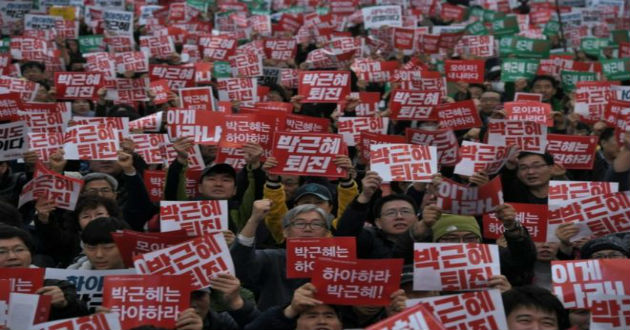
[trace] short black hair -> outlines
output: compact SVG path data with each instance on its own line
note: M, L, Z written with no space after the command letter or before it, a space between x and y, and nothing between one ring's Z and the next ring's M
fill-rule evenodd
M74 212L74 223L77 229L79 228L79 215L82 211L95 209L100 206L105 207L110 217L121 217L122 215L121 211L116 202L112 199L103 197L99 195L82 195L78 200Z
M130 229L130 226L125 222L114 217L102 217L93 220L88 223L81 233L81 241L85 244L93 245L113 243L114 241L110 233L117 231L117 230Z
M552 155L547 152L543 154L535 153L533 152L521 151L517 157L519 160L527 156L535 155L540 156L544 160L547 165L554 165L554 159Z
M526 286L514 287L502 294L503 303L506 317L514 310L519 307L532 307L544 311L557 314L558 326L560 330L565 330L569 328L570 324L567 310L564 307L559 299L552 293L548 290L534 285L528 285Z
M3 240L15 238L20 238L27 247L32 254L35 246L31 235L26 231L20 228L1 223L0 224L0 239Z
M20 65L20 72L22 72L23 73L26 69L35 68L39 69L42 72L44 72L46 68L44 63L35 61L27 61Z
M537 81L542 81L546 80L550 82L554 88L558 89L558 82L553 76L547 75L537 75L532 79L530 87L531 86L532 88Z
M22 227L22 216L18 209L14 205L3 200L0 200L0 222L5 224L17 227Z
M605 141L607 142L611 137L615 137L615 129L610 127L608 127L601 132L599 139L599 143Z
M402 194L392 194L381 198L377 200L374 206L374 218L380 218L383 205L388 202L400 200L405 201L411 204L414 210L414 214L418 214L418 208L416 203L414 199L409 196Z

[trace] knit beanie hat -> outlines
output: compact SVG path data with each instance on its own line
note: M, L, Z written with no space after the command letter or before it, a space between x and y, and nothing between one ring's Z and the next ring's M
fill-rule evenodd
M478 224L475 218L471 216L466 216L447 214L442 214L439 220L431 227L433 234L433 241L437 242L441 237L450 232L459 231L464 231L471 232L481 238L481 232Z
M603 237L593 239L589 241L582 247L581 252L581 257L584 259L589 259L595 253L602 250L616 250L622 252L626 257L630 257L630 252L622 239L613 235L608 235Z

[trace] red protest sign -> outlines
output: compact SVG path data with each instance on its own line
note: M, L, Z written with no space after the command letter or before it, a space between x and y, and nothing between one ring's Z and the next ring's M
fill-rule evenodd
M394 90L390 99L391 119L400 120L425 120L433 121L437 120L437 113L432 109L439 103L440 95L440 91L424 91L402 90Z
M3 98L0 102L0 121L13 121L19 119L18 112L22 108L22 104L20 95L16 93L4 94Z
M523 121L528 121L545 125L550 127L553 126L553 119L551 115L551 105L547 103L527 101L529 102L517 101L519 102L506 102L504 105L508 120Z
M433 174L438 173L438 164L437 148L432 146L409 144L372 144L370 147L370 167L372 171L378 172L385 182L396 181L430 182Z
M516 203L510 203L516 211L516 219L522 226L528 230L531 238L534 242L547 242L547 216L548 210L547 205ZM503 234L504 230L503 223L496 217L495 213L487 213L483 215L483 237L489 239L497 239Z
M116 130L101 126L91 125L79 125L68 128L64 136L64 144L63 148L65 153L65 159L92 160L118 160L117 152L120 144L119 135Z
M291 238L287 239L286 249L287 253L287 268L286 278L311 278L314 264L319 257L325 257L337 259L352 260L356 259L356 241L355 237L324 237L320 238Z
M283 131L285 124L284 113L276 113L281 116L274 116L277 114L266 114L258 113L256 114L250 114L226 115L222 138L220 144L221 147L231 147L240 148L246 143L256 143L261 145L264 150L271 150L274 131Z
M76 99L89 99L93 100L98 98L97 93L100 88L105 84L103 73L77 72L55 72L54 81L55 81L56 99L67 99L71 100Z
M355 59L351 67L352 71L354 71L358 79L370 82L388 82L399 65L399 61L378 61L368 58L366 59Z
M344 141L348 146L356 146L362 132L367 132L383 134L387 132L389 122L389 118L383 117L338 117L337 129L338 133L343 135Z
M122 258L126 267L133 267L133 258L138 255L165 248L187 241L189 238L185 230L181 230L161 233L151 233L149 232L143 233L130 230L121 230L123 231L113 232L111 234L120 252Z
M118 314L123 328L128 329L142 325L153 325L158 327L173 328L180 313L190 306L190 294L192 289L185 276L141 275L112 275L104 277L103 288L103 306Z
M28 146L29 150L38 152L37 153L40 161L47 163L51 155L56 152L61 148L63 148L63 133L45 132L40 133L28 133Z
M630 295L597 294L598 295L593 295L590 305L590 325L589 330L622 330L630 328L630 319L628 316L630 313Z
M510 148L502 146L494 146L486 144L467 141L463 141L462 145L459 149L459 156L460 160L456 165L454 173L460 175L471 176L475 173L483 171L490 176L498 173L506 162L510 155Z
M150 82L150 91L154 94L153 103L159 105L168 102L169 95L171 91L168 85L168 81L164 79L159 80Z
M237 77L255 77L263 75L263 57L261 54L254 52L241 52L234 55L229 58L230 65L233 71L233 75Z
M223 200L204 200L200 201L160 201L160 231L165 232L174 231L184 229L190 237L195 237L207 233L220 232L228 230L228 208L227 201Z
M615 100L615 92L613 91L611 86L618 85L618 82L600 81L579 81L576 83L575 98L575 113L579 113L583 121L589 124L592 124L602 119L606 106L610 101Z
M485 61L483 60L444 60L444 67L447 81L451 81L455 82L459 81L473 83L484 83Z
M266 102L255 102L254 107L258 109L265 110L277 111L289 114L292 113L293 109L293 105L292 104L287 102L268 101Z
M437 115L440 127L449 129L458 130L476 127L481 127L482 123L478 113L477 108L472 100L463 101L438 105L434 108Z
M200 149L198 145L193 145L188 151L189 155L188 160L188 170L196 171L200 171L205 168L205 164L203 160ZM173 147L173 143L167 142L162 148L162 156L164 160L163 166L165 167L172 163L177 157L177 151Z
M488 144L500 146L505 146L518 145L521 151L526 151L544 154L547 144L547 130L545 125L538 124L531 122L526 122L509 120L495 119L490 119L488 123Z
M134 152L141 156L147 164L162 164L164 160L163 158L161 146L166 143L167 139L167 134L132 134L128 136L134 143L135 147Z
M35 199L42 198L55 201L56 207L72 211L74 209L84 182L78 179L64 176L47 169L40 163L38 163L32 179L22 189L19 199L18 208L26 203Z
M225 148L219 147L217 151L216 163L224 163L229 165L233 167L237 171L244 168L245 164L244 154L241 148ZM265 154L266 152L269 150L265 150Z
M117 73L134 72L149 72L149 63L147 54L143 52L137 51L132 52L119 52L114 54L114 60L116 65L116 69Z
M508 329L501 293L499 290L486 290L457 294L410 300L407 304L419 304L423 306L431 313L437 317L440 322L448 329L482 329L495 330Z
M490 35L463 35L455 47L455 52L458 54L464 54L477 57L484 58L492 57L496 56L495 47L495 40L494 36Z
M555 230L560 224L573 222L577 224L581 230L574 238L575 239L591 235L598 237L613 233L630 231L630 219L627 215L627 211L630 207L630 192L620 192L593 196L575 200L566 205L549 211L549 217L547 233L549 241L558 241L554 238Z
M439 161L439 165L452 166L456 164L458 160L458 154L459 144L452 130L447 129L427 130L407 128L405 131L405 135L408 142L414 144L435 146L437 149Z
M107 330L115 330L122 329L118 314L114 313L97 313L91 315L80 317L52 321L43 323L39 323L35 325L36 329L41 330L57 330L61 329L68 330L92 329Z
M195 66L190 66L182 65L178 66L170 65L155 65L151 64L149 70L149 76L151 81L154 81L164 79L168 81L168 85L171 90L187 87L191 87L195 85Z
M549 209L552 210L556 209L561 206L565 206L569 204L574 200L596 195L603 195L618 192L619 183L615 182L576 181L556 181L552 180L549 182L548 199Z
M234 268L227 244L222 233L211 233L177 245L143 254L134 258L134 266L138 274L185 274L189 276L192 287L195 290L208 287L210 279L220 273L227 273L234 274Z
M206 84L212 82L212 75L213 63L207 62L196 62L194 65L194 71L195 73L194 78L194 82L198 84Z
M158 203L163 200L165 181L166 183L166 171L160 170L144 170L144 182L151 201ZM186 193L189 198L197 198L199 194L198 186L201 166L197 166L197 170L192 170L189 168L185 173L186 177L186 181L185 185L186 189ZM189 164L191 158L189 155ZM198 153L198 145L196 149Z
M594 163L598 140L597 136L576 136L560 134L548 134L547 139L548 139L547 152L554 156L554 161L567 169L592 169Z
M238 41L239 40L223 36L218 36L207 35L199 37L198 44L202 49L203 56L211 60L218 61L222 61L227 60L229 56L233 55L238 45Z
M150 57L165 58L172 55L176 53L175 45L172 37L167 35L160 36L140 36L140 49L146 54Z
M405 329L423 329L442 330L446 330L443 324L421 304L419 304L401 312L397 313L390 317L366 328L366 330L393 330L398 329L401 327Z
M379 104L381 100L381 96L379 92L352 92L350 95L351 98L355 98L359 100L359 104L356 106L355 110L356 116L361 117L369 117L374 116L379 109Z
M414 48L414 41L417 37L416 38L417 29L413 28L393 27L393 45L395 49L412 51Z
M189 110L193 110L214 111L213 106L214 102L211 87L191 87L189 88L185 88L179 89L179 93L180 99L182 103L182 108Z
M135 79L117 78L114 81L115 85L114 98L116 101L130 103L139 101L142 102L150 100L146 93L150 86L150 82L148 78L144 77Z
M9 280L10 284L10 288L9 292L24 293L31 294L43 286L45 268L0 268L0 280Z
M256 78L222 78L218 80L219 101L258 101L258 90L257 92L258 84Z
M91 117L73 116L72 120L74 125L74 126L81 125L97 126L114 130L121 131L126 135L128 131L128 127L129 117Z
M551 266L551 271L553 291L567 309L589 308L591 299L600 294L607 294L620 296L630 294L630 277L628 277L628 269L630 269L630 260L626 259L593 259L587 260L552 261Z
M318 258L315 263L311 283L317 288L316 299L328 304L345 305L390 305L390 294L399 289L403 259L375 259L353 260L339 260L328 258Z
M286 115L286 130L290 132L308 132L325 133L329 132L330 120L327 118L321 118L302 115L292 114Z
M219 143L221 137L222 127L224 123L224 114L216 112L193 110L169 110L167 113L167 130L170 138L174 139L178 137L194 137L194 142L201 144L210 144L215 145Z
M264 51L266 58L274 60L283 61L287 61L291 59L294 59L297 53L297 41L294 39L268 39L264 41Z
M337 134L280 132L274 132L273 156L278 160L278 165L268 171L273 174L283 175L305 175L329 177L344 177L347 175L346 171L339 168L331 161L338 155L343 155L347 154L347 148L343 142L342 136Z
M298 85L298 94L304 97L300 102L307 103L337 103L344 100L346 96L350 94L350 72L346 71L300 71L298 74L299 87Z
M438 189L437 195L437 204L443 211L447 213L469 215L479 215L490 212L497 206L503 203L503 195L500 177L496 177L485 185L478 187L471 187L459 184L448 179L443 179Z
M445 3L441 5L441 10L440 17L445 21L453 21L458 22L463 20L467 12L467 8L462 6L450 4L451 3Z
M35 97L38 89L38 85L36 83L26 80L13 77L0 76L0 88L9 92L10 93L19 93L22 99L22 101L27 102L32 101ZM75 96L71 98L76 98Z
M475 290L486 288L488 281L492 276L500 274L499 256L498 247L493 245L470 243L466 244L454 243L414 243L414 290L460 291Z
M69 107L67 107L65 102L63 103L22 103L22 111L19 112L19 120L26 121L28 125L30 132L38 132L63 133L71 117L71 112Z
M520 101L527 102L542 102L542 94L534 93L530 93L518 92L515 94L514 101L517 102L522 102Z

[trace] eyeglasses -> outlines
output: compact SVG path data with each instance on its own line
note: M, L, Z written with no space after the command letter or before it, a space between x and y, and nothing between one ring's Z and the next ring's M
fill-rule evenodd
M382 212L382 217L390 218L394 218L395 217L399 214L403 217L414 215L414 213L413 209L407 208L403 208L399 209L390 209L384 212Z
M293 222L289 223L289 226L291 226L297 229L304 230L307 226L315 230L326 228L327 228L327 224L326 223L322 221L318 221L308 222L299 221L297 222Z
M608 253L595 253L591 255L591 259L605 259L622 258L626 258L626 257L623 253L619 252L612 252Z
M27 247L23 246L17 246L11 249L0 249L0 259L5 259L9 257L10 252L12 252L16 255L25 253L29 251Z
M548 164L544 164L538 163L540 164L534 164L530 166L522 165L518 167L518 171L525 172L526 172L531 169L536 171L541 169L544 167L549 166Z
M475 235L455 236L457 235L445 235L445 236L440 237L439 242L448 243L478 243L479 241L479 237Z
M84 192L87 194L95 195L98 194L108 194L113 193L113 190L111 188L105 187L104 188L97 189L99 188L94 188L86 189Z

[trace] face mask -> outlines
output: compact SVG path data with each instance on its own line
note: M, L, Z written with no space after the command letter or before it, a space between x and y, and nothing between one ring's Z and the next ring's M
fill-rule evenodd
M499 81L494 81L496 82L491 82L492 89L495 91L502 93L505 91L505 82Z

